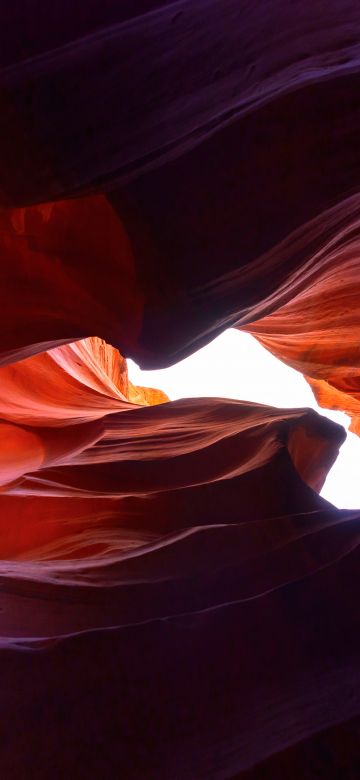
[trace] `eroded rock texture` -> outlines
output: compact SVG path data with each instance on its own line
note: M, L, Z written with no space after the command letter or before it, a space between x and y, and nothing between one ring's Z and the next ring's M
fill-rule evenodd
M9 717L5 720L2 759L5 775L21 777L25 763L35 777L67 772L84 776L111 776L118 765L126 777L220 776L244 769L357 713L357 700L344 695L344 685L356 685L356 667L352 668L358 610L348 592L350 572L356 571L359 513L334 509L317 493L344 437L343 429L308 410L277 410L259 405L215 399L190 399L148 407L131 407L93 422L57 428L31 427L48 457L2 489L1 504L2 602L1 625L3 700ZM351 649L344 637L352 636Z
M355 778L359 777L359 512L337 510L317 495L344 439L343 429L306 409L284 410L224 399L186 399L170 403L160 391L131 386L124 355L149 368L172 364L232 325L253 333L269 350L305 374L322 404L347 410L359 432L359 166L360 6L351 0L268 0L88 1L86 9L78 3L17 0L7 11L0 30L0 200L0 432L1 714L0 769L6 780L57 778L188 780Z

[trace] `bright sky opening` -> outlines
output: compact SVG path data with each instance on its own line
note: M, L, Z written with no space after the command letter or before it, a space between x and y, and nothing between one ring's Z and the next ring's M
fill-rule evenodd
M223 397L258 402L282 408L303 407L312 407L320 414L339 423L347 429L350 422L348 416L343 413L323 409L318 406L309 386L301 374L278 360L265 349L250 335L231 329L222 334L211 343L188 358L167 369L151 371L142 371L133 361L129 360L129 379L136 384L159 388L165 392L171 400L188 397ZM339 508L360 508L360 483L359 474L360 452L360 437L347 431L347 438L340 450L338 458L330 472L323 488L321 495Z

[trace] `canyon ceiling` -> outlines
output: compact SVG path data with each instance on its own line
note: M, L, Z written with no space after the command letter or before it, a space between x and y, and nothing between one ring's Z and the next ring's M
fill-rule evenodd
M359 622L360 568L360 510L338 510L318 495L346 434L343 428L308 409L278 409L254 403L215 398L169 400L161 390L136 387L128 379L126 357L149 369L171 366L232 326L252 334L272 353L304 374L321 406L345 411L351 418L351 430L360 435L360 5L354 0L136 0L17 1L2 12L0 59L0 434L0 649L1 709L0 770L5 780L60 778L146 780L297 780L357 778L360 772Z

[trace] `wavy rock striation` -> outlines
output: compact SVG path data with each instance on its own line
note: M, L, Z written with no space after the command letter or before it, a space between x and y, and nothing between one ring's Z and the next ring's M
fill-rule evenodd
M359 253L360 6L352 0L256 0L138 0L89 0L86 10L78 3L17 0L0 29L0 361L0 551L1 555L0 668L2 699L0 770L6 780L120 777L126 780L345 779L359 776L359 511L337 510L317 495L344 439L343 429L307 409L284 410L224 399L185 399L170 403L162 392L131 386L124 355L149 368L171 365L232 325L249 331L277 356L304 373L321 403L351 414L353 431L360 432Z

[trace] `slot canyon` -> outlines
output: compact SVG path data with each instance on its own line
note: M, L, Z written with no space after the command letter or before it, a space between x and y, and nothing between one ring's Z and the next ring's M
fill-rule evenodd
M176 365L230 328L249 334L270 353L304 376L320 407L348 414L351 433L360 436L360 5L353 0L88 0L86 5L74 0L17 0L2 12L0 59L0 582L0 770L3 780L341 780L360 777L360 509L337 508L319 493L347 435L343 427L307 407L281 408L238 398L201 397L170 400L161 387L143 387L130 381L127 358L149 371Z

